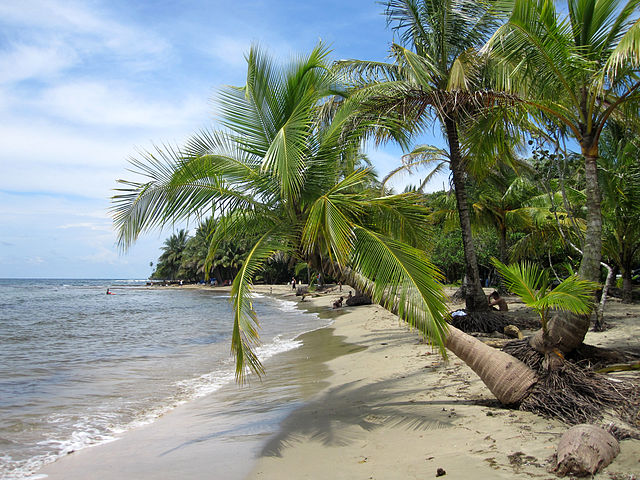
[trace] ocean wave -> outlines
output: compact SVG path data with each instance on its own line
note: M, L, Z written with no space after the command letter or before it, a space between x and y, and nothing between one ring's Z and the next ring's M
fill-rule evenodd
M302 345L302 341L295 339L284 339L280 336L275 336L272 341L267 344L262 345L256 349L256 353L262 362L271 357L280 353L298 348Z
M298 308L298 303L293 301L280 299L275 299L276 307L281 310L287 312L294 312L299 311L302 315L302 313Z

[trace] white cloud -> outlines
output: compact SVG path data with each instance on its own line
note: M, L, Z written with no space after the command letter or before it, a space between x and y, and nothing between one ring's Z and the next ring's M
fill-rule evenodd
M136 121L142 125L138 128L127 128L117 125L96 128L74 127L41 119L30 121L26 118L13 118L9 121L0 121L0 189L9 191L54 192L106 199L112 195L118 178L131 179L132 175L126 171L128 157L139 156L137 149L150 149L152 140L161 143L180 144L193 132L206 125L206 108L187 100L190 106L181 111L180 105L159 102L140 107ZM122 102L122 110L117 106L103 107L105 117L110 116L113 123L118 118L125 119L134 108ZM167 118L167 126L161 124L161 118ZM173 125L167 117L172 117ZM143 122L148 122L144 129Z
M31 265L37 265L45 263L45 261L42 257L38 256L34 257L30 257L26 259L26 263L30 264Z
M47 0L22 0L18 2L0 2L0 17L5 22L27 29L37 29L39 36L64 36L69 45L76 45L79 50L100 49L104 48L125 56L136 56L140 54L159 55L170 47L163 38L143 29L112 19L110 13L93 3L91 10L83 2L54 2ZM78 42L78 37L82 37L83 42Z
M78 223L71 223L57 226L58 229L80 229L94 231L100 231L112 233L113 232L113 228L111 224L102 224L87 222L82 222Z
M108 125L120 127L165 128L188 125L204 118L209 109L205 95L188 95L176 100L165 100L158 98L150 98L126 85L115 86L95 81L77 81L63 84L44 90L41 96L33 102L50 115L67 119L73 122L88 125Z
M0 84L5 84L33 78L40 78L54 76L60 71L74 64L77 60L77 53L60 42L46 45L30 45L22 43L14 45L12 49L0 52Z
M119 264L127 264L128 262L126 259L120 256L115 252L113 248L110 249L103 246L99 246L94 253L80 257L79 260L83 262L102 264L108 264L112 265Z

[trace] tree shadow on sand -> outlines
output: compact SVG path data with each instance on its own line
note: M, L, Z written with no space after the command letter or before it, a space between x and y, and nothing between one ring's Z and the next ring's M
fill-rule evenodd
M357 440L361 436L357 427L368 432L381 427L400 427L409 430L430 430L453 427L452 411L444 409L442 405L478 404L474 400L438 401L427 401L409 400L416 395L425 393L423 388L403 389L397 387L398 383L407 381L406 377L386 380L375 383L359 386L359 382L352 382L331 388L318 398L296 410L282 422L280 432L267 443L261 452L261 456L281 456L284 449L298 443L312 441L319 442L326 446L345 446ZM421 371L409 376L422 375Z

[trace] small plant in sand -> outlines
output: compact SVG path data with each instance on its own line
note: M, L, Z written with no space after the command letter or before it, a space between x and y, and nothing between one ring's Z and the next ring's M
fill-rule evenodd
M589 315L593 307L593 293L598 287L597 283L585 280L575 275L569 276L554 288L551 288L548 273L537 265L531 262L523 262L507 266L493 257L492 262L503 280L505 288L520 297L526 305L536 311L540 318L544 335L548 335L548 324L551 311L556 310L566 311L581 315Z

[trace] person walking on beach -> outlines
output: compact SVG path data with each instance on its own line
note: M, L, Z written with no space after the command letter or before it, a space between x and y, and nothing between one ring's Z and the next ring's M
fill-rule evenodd
M296 281L295 277L292 277L291 283L292 285L292 290L296 290Z

